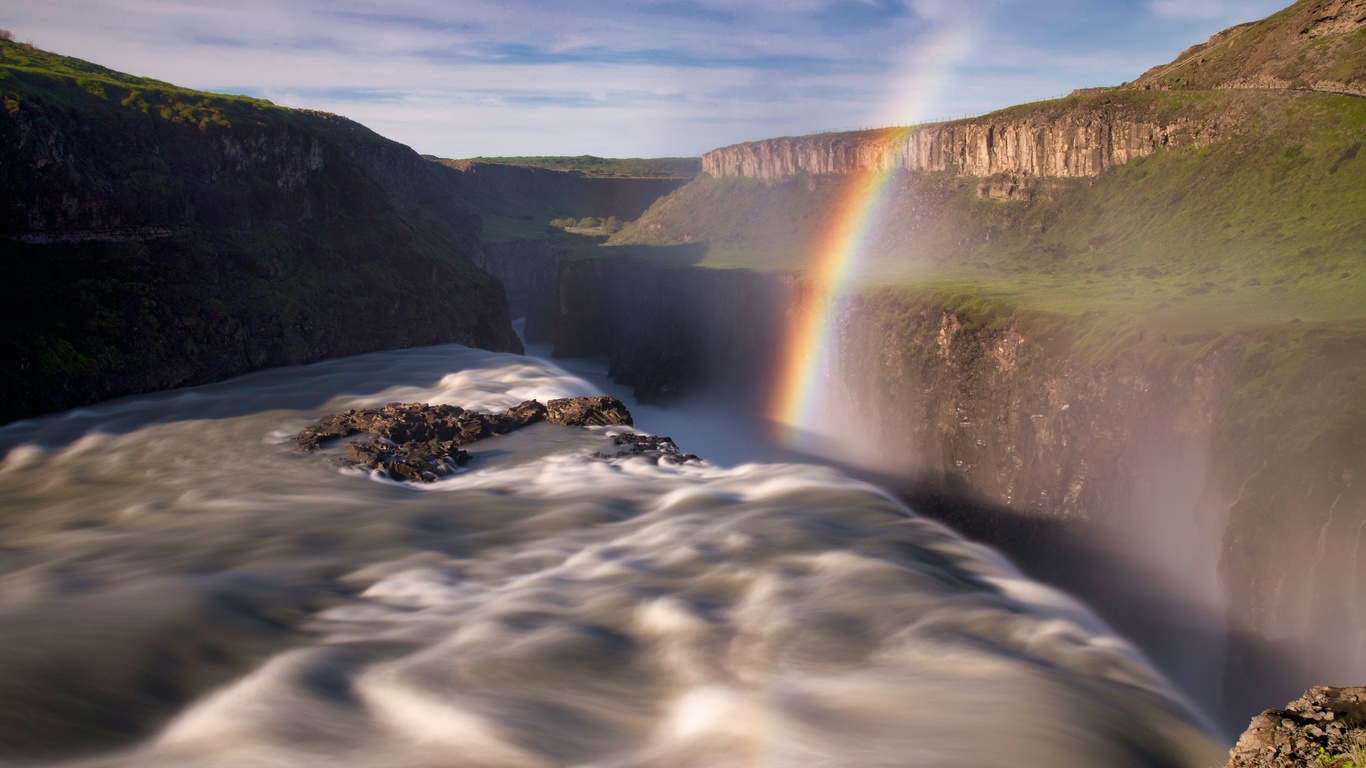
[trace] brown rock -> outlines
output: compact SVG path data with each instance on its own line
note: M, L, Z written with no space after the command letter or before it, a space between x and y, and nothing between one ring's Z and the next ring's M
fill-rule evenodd
M633 420L629 412L621 401L615 398L602 396L594 396L551 400L547 404L546 420L551 423L572 426L633 425Z
M1320 686L1313 688L1281 710L1268 710L1255 717L1231 751L1227 768L1289 768L1293 766L1325 766L1329 768L1355 768L1366 764L1366 687L1332 688ZM1325 731L1318 722L1332 722L1334 726Z

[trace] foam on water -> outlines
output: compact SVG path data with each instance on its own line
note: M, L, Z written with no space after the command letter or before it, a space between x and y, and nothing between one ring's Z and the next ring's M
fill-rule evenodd
M296 454L286 438L321 413L403 399L499 410L522 400L592 393L587 384L543 361L445 347L387 353L256 375L187 392L117 402L0 429L0 491L7 500L0 567L0 621L100 640L100 628L52 617L71 601L103 602L152 582L185 583L184 619L237 664L228 678L195 688L189 706L167 705L152 735L128 747L92 735L88 764L130 766L893 766L1211 765L1218 749L1188 709L1140 656L1076 601L1025 579L998 555L913 514L884 492L825 468L778 464L656 466L641 459L593 460L616 428L568 429L544 425L475 445L469 470L420 490L334 469L323 457ZM12 722L68 734L72 713L35 691L38 679L0 665L0 738ZM106 644L132 658L164 641L164 623L143 622ZM139 675L112 673L83 696L127 702ZM283 636L242 651L231 638L253 636L262 617ZM180 684L204 652L195 645L165 675ZM45 664L75 664L60 653Z

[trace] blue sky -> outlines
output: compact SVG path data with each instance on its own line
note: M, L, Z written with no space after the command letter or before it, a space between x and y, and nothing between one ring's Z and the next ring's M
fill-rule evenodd
M748 0L644 0L637 2L520 0L509 2L418 0L0 0L0 25L40 47L189 87L259 96L284 105L338 112L425 153L449 157L531 154L593 154L611 157L693 155L738 141L980 113L1019 102L1062 95L1074 88L1122 83L1231 24L1261 18L1289 4L1289 0Z

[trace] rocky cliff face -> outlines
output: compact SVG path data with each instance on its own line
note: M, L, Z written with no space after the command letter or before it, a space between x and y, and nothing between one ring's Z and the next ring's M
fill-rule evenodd
M341 117L281 109L263 102L186 91L0 41L0 191L0 231L6 335L0 346L0 422L120 395L217 380L250 370L395 347L454 342L494 349L521 349L510 327L500 285L474 265L480 221L454 201L455 174Z
M897 170L951 173L973 177L1090 178L1109 168L1172 146L1205 146L1217 137L1224 122L1220 118L1158 117L1144 104L1103 93L1036 109L1017 109L970 120L908 128L783 138L733 145L703 155L703 171L713 176L738 176L771 180L799 174L844 174L862 171L883 172Z
M1136 96L1141 91L1258 89L1314 91L1366 95L1366 0L1303 0L1267 19L1230 28L1118 89L1079 90L1068 99L1013 108L974 119L906 128L781 138L726 147L703 155L703 171L713 176L737 176L773 180L801 173L839 174L901 170L950 173L971 177L1092 178L1106 169L1165 148L1206 145L1228 132L1239 132L1247 116L1222 115L1216 112L1192 113L1188 104L1171 104L1181 109L1165 110ZM1009 190L999 184L982 194L1010 200Z
M1277 341L1252 335L1226 337L1188 357L1152 358L1140 347L1108 359L1087 358L1068 351L1075 323L957 304L949 298L887 290L850 298L839 311L832 365L822 385L826 423L813 426L868 452L842 456L850 465L871 464L885 476L969 494L1017 515L1095 536L1103 568L1133 567L1101 588L1099 575L1061 574L1059 583L1093 601L1118 627L1141 636L1156 620L1142 605L1167 600L1189 612L1161 619L1178 627L1148 650L1232 731L1267 700L1284 700L1313 680L1352 674L1363 662L1356 638L1366 637L1366 613L1341 593L1344 585L1366 584L1366 564L1358 559L1366 495L1353 479L1366 471L1366 455L1330 432L1301 431L1298 416L1262 414L1280 425L1255 438L1235 426L1246 416L1240 393L1266 385L1266 364L1249 351ZM556 338L558 355L609 354L617 378L656 400L718 382L730 398L747 398L761 411L774 385L770 378L786 317L812 299L803 284L785 276L689 268L664 270L624 259L597 259L564 264ZM1320 375L1350 389L1353 368L1340 357L1366 358L1325 338Z
M477 264L499 280L505 288L512 317L526 318L523 335L528 342L535 343L552 342L558 307L559 282L561 266L567 255L567 244L559 240L516 240L508 242L483 244Z

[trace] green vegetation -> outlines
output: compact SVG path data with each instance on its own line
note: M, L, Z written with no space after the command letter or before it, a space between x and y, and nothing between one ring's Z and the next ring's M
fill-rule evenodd
M886 181L885 214L871 232L858 273L864 285L915 285L940 290L1006 298L1020 307L1074 315L1090 312L1125 315L1136 328L1232 327L1245 322L1338 320L1366 315L1366 156L1359 155L1366 131L1366 99L1318 94L1260 94L1224 92L1208 94L1135 93L1149 110L1169 99L1211 110L1240 110L1256 115L1244 134L1205 147L1163 151L1114 169L1093 180L1039 182L1032 202L982 199L977 181L944 174L902 174ZM732 177L699 179L665 199L609 241L609 245L705 243L704 267L801 270L822 246L828 213L851 179L801 176L773 183Z
M623 228L624 224L614 216L602 218L588 216L579 219L569 218L557 218L549 221L549 226L576 234L603 235L604 236L614 234Z
M605 224L609 218L621 222L636 218L657 199L686 183L687 179L670 177L593 176L535 167L463 160L442 160L441 164L455 171L459 180L454 191L455 197L468 209L478 214L483 222L482 241L492 242L563 237L568 230L571 235L605 236L618 230Z
M188 124L204 129L211 125L225 127L244 122L258 124L264 120L285 118L294 112L277 107L269 101L242 96L211 94L178 87L161 81L124 74L78 59L63 56L0 37L0 95L8 112L13 115L25 100L36 100L50 107L87 110L96 105L91 96L103 103L102 114L92 114L91 118L115 120L130 109L178 124Z
M471 160L478 162L577 172L589 177L666 178L691 178L701 172L701 159L696 157L637 158L605 158L588 155L574 156L475 157Z

